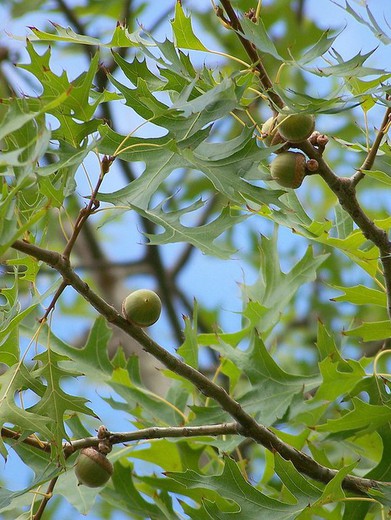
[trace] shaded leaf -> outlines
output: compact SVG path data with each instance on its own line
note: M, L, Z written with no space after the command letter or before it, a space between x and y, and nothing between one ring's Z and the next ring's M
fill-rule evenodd
M222 233L236 224L246 219L250 215L238 215L228 206L225 207L217 218L210 223L199 226L185 226L181 223L180 219L203 206L203 202L199 201L186 208L180 210L172 211L168 213L163 210L163 203L151 210L143 210L132 205L130 206L147 219L164 228L164 232L159 234L145 234L151 245L156 245L170 243L182 242L191 244L205 254L225 258L229 257L234 251L214 242Z

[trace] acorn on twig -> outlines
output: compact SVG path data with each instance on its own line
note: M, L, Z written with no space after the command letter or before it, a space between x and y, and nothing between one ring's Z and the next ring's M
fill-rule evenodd
M122 311L124 316L127 320L140 327L147 327L155 323L160 317L162 305L160 298L154 291L146 289L139 289L128 295L123 302L122 307Z
M303 180L306 174L306 160L305 155L299 152L286 151L277 155L270 165L271 176L282 186L285 187L295 189L301 186Z
M302 142L303 141L310 137L314 129L315 123L314 115L303 113L292 113L287 110L285 110L277 116L277 128L280 135L283 139L289 142L294 143Z
M113 473L113 466L106 456L94 448L92 447L88 447L81 450L75 465L75 472L79 485L84 485L93 488L102 486L107 483Z

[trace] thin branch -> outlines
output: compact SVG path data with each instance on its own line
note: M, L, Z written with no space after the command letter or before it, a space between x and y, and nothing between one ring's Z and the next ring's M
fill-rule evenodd
M211 425L176 427L152 427L129 432L110 432L107 438L111 445L143 440L169 438L183 438L205 436L236 435L240 435L239 431L240 425L236 422ZM73 441L63 448L72 452L90 446L98 446L100 440L97 436L84 439Z
M256 70L259 76L259 79L267 95L274 105L280 108L283 108L284 104L283 100L273 90L273 84L269 77L267 72L258 54L256 49L251 42L248 41L244 36L242 27L238 18L229 0L221 0L221 3L228 17L229 24L236 33L240 41L251 61L255 70ZM224 22L228 22L225 18Z
M346 210L363 233L366 238L370 240L379 248L386 288L387 298L387 309L389 318L391 319L391 244L385 231L376 226L374 222L367 216L358 203L356 196L355 187L363 176L362 170L370 169L373 164L382 139L390 124L391 106L386 111L381 127L371 148L361 168L350 178L341 178L335 175L323 158L320 150L316 149L308 140L296 146L302 150L312 159L316 159L319 164L318 172L336 195L342 207ZM260 76L260 81L272 101L279 107L284 106L282 101L272 90L273 85L254 46L241 34L242 27L229 0L220 0L228 16L230 26L235 30L248 55L253 62Z
M109 432L106 437L111 445L120 444L142 440L184 437L182 438L205 436L239 435L240 424L234 422L209 425L178 427L152 427L129 432ZM31 435L24 439L22 434L8 428L1 428L1 437L20 441L41 451L50 453L51 449L51 443L42 441ZM64 443L63 448L64 454L66 458L73 453L87 447L97 447L102 440L99 436L95 436L76 440L70 442Z
M304 453L292 447L281 440L271 430L260 424L250 415L222 388L209 379L200 372L173 355L152 339L140 328L127 321L110 305L95 293L91 289L72 269L68 259L57 253L43 249L37 246L17 239L12 246L14 249L48 263L59 272L68 283L103 316L111 323L115 325L139 342L144 349L165 365L168 369L189 381L205 395L213 399L240 424L238 431L241 435L251 438L272 452L277 452L285 459L291 461L298 471L316 480L327 483L338 474L337 470L328 468L320 464ZM377 487L381 483L374 480L348 475L342 481L343 488L360 495L365 494L368 489Z
M377 153L382 140L387 132L390 124L391 112L391 107L388 107L386 111L382 122L379 130L372 146L368 154L363 163L356 173L350 178L352 185L356 186L361 179L365 176L362 170L370 170L372 167L376 158Z
M99 177L91 195L88 205L80 210L79 215L76 221L72 235L69 240L63 252L63 257L69 258L78 236L84 224L89 217L99 206L99 202L96 197L103 181L104 177L108 172L113 161L114 161L114 157L110 157L104 156L101 163L100 168L101 169Z
M55 486L58 480L59 476L56 476L50 481L45 494L38 508L37 512L33 515L32 520L39 520L41 519L47 504L52 497Z
M66 288L68 284L65 280L63 280L53 297L49 305L46 309L44 315L38 321L42 323L46 321L51 311L54 310L56 304L61 295Z
M28 437L24 437L21 433L5 427L1 427L1 438L6 438L18 441L20 438L23 443L33 447L42 451L50 453L51 451L51 444L48 442L42 441L33 435L29 435Z
M308 141L296 144L303 151L312 159L316 159L319 165L317 172L325 181L337 197L340 204L350 216L360 229L365 237L378 247L380 254L380 260L382 264L387 296L387 309L389 318L391 319L391 241L389 240L387 232L377 226L367 215L363 210L357 200L354 177L349 178L337 177L323 158L321 153ZM369 153L367 165L371 167L371 162L375 159Z

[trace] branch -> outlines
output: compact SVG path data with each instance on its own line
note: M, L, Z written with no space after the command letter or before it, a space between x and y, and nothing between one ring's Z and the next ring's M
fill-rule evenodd
M340 204L350 216L360 229L365 237L378 247L380 254L380 258L383 268L383 274L386 287L388 316L391 320L391 243L386 232L375 224L366 214L361 207L357 199L355 187L357 183L355 175L350 178L338 177L330 168L323 158L321 153L308 141L296 144L303 151L312 159L317 160L319 167L317 172L325 181L337 197ZM371 154L372 150L377 150L376 145L379 140L380 131L374 144L364 164L367 168L372 166L376 154Z
M390 124L391 112L391 107L388 107L385 114L379 130L372 146L368 153L366 158L361 166L355 174L351 177L351 181L354 186L358 184L358 183L365 175L363 171L371 169L374 163L379 147L384 136L387 132Z
M258 54L256 49L251 42L250 42L244 37L242 27L238 18L229 0L221 0L221 3L226 13L227 13L229 26L235 31L240 41L251 61L255 70L256 70L259 75L260 82L274 106L281 108L283 108L284 104L283 100L273 90L273 84L269 77L265 68ZM224 17L224 22L227 23L227 21ZM216 15L219 15L218 11Z
M72 269L68 259L58 253L46 250L18 239L12 246L14 249L48 263L60 273L66 282L70 285L102 315L111 323L115 325L139 342L144 349L165 365L168 369L186 379L199 389L201 393L213 399L241 425L238 429L238 434L251 438L272 452L277 452L285 459L291 461L297 470L316 480L327 483L338 474L337 470L328 468L318 463L310 457L287 444L278 438L272 431L260 424L242 408L240 404L227 394L224 388L220 387L197 370L171 354L146 334L143 330L124 319L115 309L96 294L90 288ZM348 475L342 481L343 488L360 495L365 495L366 490L377 487L380 483L374 480Z
M129 432L109 432L106 437L111 445L120 444L142 440L168 438L209 436L232 435L239 435L240 425L235 422L210 425L178 427L152 427ZM50 453L51 449L51 443L42 441L34 436L30 436L23 438L22 434L8 428L1 428L1 437L18 440L41 451ZM76 440L68 443L64 443L63 450L66 458L77 451L87 447L97 447L102 440L99 436L95 436Z
M98 180L92 192L88 205L80 210L78 217L76 221L72 235L67 243L63 253L63 257L69 258L69 257L82 228L84 224L92 213L99 207L99 202L96 197L103 181L104 177L109 171L110 167L114 160L114 157L110 157L104 156L100 165L100 172Z

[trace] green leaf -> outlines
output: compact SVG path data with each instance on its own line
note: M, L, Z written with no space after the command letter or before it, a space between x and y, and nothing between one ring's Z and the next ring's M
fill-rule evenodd
M335 226L337 230L338 238L343 239L347 237L352 233L353 229L353 221L349 214L338 204L334 207L335 217Z
M162 439L155 439L148 448L134 450L133 446L129 451L128 456L133 459L137 459L150 462L159 466L165 471L181 471L183 468L178 450L178 444L168 440Z
M181 218L198 209L205 204L199 201L186 208L166 213L163 209L164 202L152 210L143 210L133 205L130 206L144 217L158 225L164 228L164 232L156 235L149 234L145 234L149 241L149 244L154 245L182 242L191 244L205 254L211 255L221 258L227 258L235 251L231 248L229 249L218 244L214 244L215 240L228 229L240 222L246 219L249 215L239 215L234 212L230 206L226 206L218 217L210 223L194 227L181 225Z
M323 381L317 390L314 399L319 400L334 401L337 397L347 393L354 388L354 386L362 380L366 375L365 371L358 361L353 360L337 362L333 361L329 356L319 363L319 368Z
M364 323L361 325L352 329L343 332L344 335L351 336L356 336L361 337L364 341L368 341L385 340L391 337L391 323L389 319L385 321L369 322Z
M52 348L59 354L69 357L76 365L78 370L82 371L88 377L98 381L109 381L113 371L113 367L108 357L107 346L112 334L112 330L108 327L106 319L100 316L95 321L89 333L85 346L82 348L76 348L66 343L52 333L50 335Z
M346 363L338 349L336 345L333 337L326 328L326 326L318 319L318 329L316 346L317 346L320 356L321 360L329 358L335 362L342 363L340 364Z
M332 298L332 301L346 301L352 303L356 305L373 305L380 306L384 308L386 307L387 301L386 294L383 292L376 289L370 288L362 285L358 285L350 288L333 285L330 286L337 290L344 292L344 294L336 297Z
M389 173L377 170L363 170L363 174L364 173L368 176L373 178L389 186L391 186L391 177Z
M124 467L120 462L116 462L114 466L114 472L112 478L112 486L106 486L101 493L102 498L107 502L115 506L115 508L125 512L132 516L137 515L141 518L149 517L152 520L173 520L176 516L167 515L159 505L159 498L156 493L154 497L154 504L142 497L144 496L136 489L132 476L132 472L130 467Z
M220 475L210 476L201 475L191 470L181 473L168 472L167 476L189 489L198 488L215 491L221 496L232 501L237 505L237 509L234 513L236 520L258 520L262 514L269 520L293 520L297 514L307 507L312 499L320 495L320 491L304 479L299 473L295 471L300 483L305 482L305 486L296 488L300 494L296 504L291 504L269 497L258 490L245 480L236 463L231 459L226 457L223 471ZM213 519L231 518L233 512L226 513L214 505ZM281 470L282 478L286 480L291 477ZM205 501L200 509L208 511L208 507Z
M181 2L177 0L175 8L175 16L173 21L171 21L174 37L175 45L180 48L203 51L207 51L206 47L205 47L195 35L192 28L190 16L186 17L182 8Z
M242 88L238 87L232 78L224 78L221 82L215 85L204 93L192 98L190 96L196 83L196 80L189 84L187 88L183 90L173 104L171 109L180 111L184 117L188 118L194 114L199 114L203 125L217 120L227 115L236 108Z
M109 383L112 389L122 398L122 402L109 398L104 400L111 405L113 409L122 410L129 414L138 418L138 424L148 427L159 425L165 426L174 425L182 425L185 419L185 415L182 409L186 406L187 392L182 392L180 398L182 402L178 403L178 396L173 396L177 401L173 403L169 400L169 394L166 398L154 393L142 384L139 372L138 358L134 356L128 361L127 368L116 368Z
M125 75L136 88L141 77L146 84L151 92L155 92L163 89L166 84L166 82L161 79L150 71L148 67L145 59L139 59L136 57L131 61L125 60L119 53L113 52L113 57L115 61Z
M193 318L192 322L188 316L183 316L185 327L183 332L185 337L184 341L177 351L179 356L189 365L193 367L198 369L198 343L197 339L198 317L198 304L196 300L194 300L193 311Z
M120 24L117 25L110 41L106 43L102 43L100 39L85 35L75 33L71 27L66 28L56 23L51 22L57 33L57 34L50 33L40 30L35 27L30 27L34 37L30 37L30 40L49 41L58 41L91 46L96 47L102 46L107 48L118 47L137 47L142 40L139 36L140 31L133 33L129 33L126 27ZM143 44L148 44L145 40Z
M52 438L51 426L53 426L53 419L32 411L26 410L17 405L15 398L21 390L28 388L38 395L43 394L44 388L41 382L31 375L27 368L22 364L16 364L4 372L0 377L0 426L7 424L11 424L22 431L26 436L32 433L36 432L42 435L46 441ZM0 438L0 453L6 459L7 452L3 440Z
M258 19L256 23L244 16L241 20L241 24L245 37L262 53L270 54L273 58L279 62L283 62L285 61L278 52L273 42L273 40L267 32L265 27L261 18Z
M330 30L326 30L321 36L317 42L310 48L305 50L302 57L297 61L302 65L308 64L312 61L317 59L328 51L334 42L341 32L341 31L336 32Z
M63 391L60 385L61 379L71 376L75 378L75 372L66 370L60 366L61 362L70 360L67 356L63 356L51 350L47 350L42 353L35 356L34 360L38 361L40 366L34 370L33 376L43 378L46 382L46 386L39 402L30 408L30 410L48 420L52 431L51 441L54 448L62 455L62 443L64 439L68 439L64 423L64 416L66 412L76 412L96 417L94 413L86 405L87 400L78 396L71 395Z
M347 1L345 6L341 6L337 3L335 4L342 8L351 15L360 23L366 26L373 34L377 38L383 43L387 45L391 43L391 38L387 36L384 30L377 24L376 19L372 14L368 6L365 6L367 13L370 19L370 23L362 17L350 6Z
M258 279L252 286L243 285L242 289L245 296L248 301L261 302L266 311L261 313L257 325L258 330L263 331L270 331L280 319L282 313L287 305L293 297L299 287L308 282L315 280L318 267L327 259L328 255L321 255L314 257L310 246L301 260L286 274L281 271L280 265L279 254L277 248L277 237L276 232L271 240L263 236L260 245L260 264L261 266ZM246 317L246 308L244 314Z
M318 382L317 378L290 374L281 369L268 352L259 336L254 332L248 349L244 351L237 348L233 348L222 342L212 347L221 354L233 362L248 378L252 387L237 399L248 413L252 413L262 424L269 426L285 415L295 394L302 394L303 390L307 389Z
M362 435L366 433L374 431L390 421L391 421L391 407L384 405L375 405L369 404L357 398L352 398L353 410L348 412L339 419L328 420L327 423L316 427L317 430L323 432L347 432L354 431L351 433Z
M327 483L323 491L322 496L318 499L318 504L321 505L340 500L344 500L346 498L346 494L342 487L342 482L345 477L353 472L354 468L357 466L358 462L355 462L351 464L346 466L339 470L335 477Z
M213 184L217 191L225 195L228 199L241 204L247 200L258 203L281 205L279 198L284 192L280 190L267 190L248 183L245 179L250 169L258 166L260 160L269 155L268 151L259 149L250 133L246 131L237 137L224 143L203 143L193 151L187 148L182 151L182 156L192 168L199 170L204 173Z
M194 152L188 147L181 149L169 135L159 138L139 138L122 136L114 132L107 127L101 127L101 133L103 138L99 146L99 151L108 155L118 155L122 160L131 161L143 161L146 165L142 175L125 187L113 193L99 193L97 199L119 205L134 206L143 210L147 210L152 197L159 189L163 182L174 169L188 167L201 171L213 184L217 190L225 195L228 199L240 204L247 200L282 206L279 197L283 192L279 190L273 191L260 188L252 185L243 179L248 170L258 164L263 154L248 131L235 138L224 143L203 143L196 148ZM193 121L190 117L189 124L191 125ZM270 153L265 150L264 155Z
M384 74L386 71L382 69L377 69L369 67L364 67L363 64L377 49L373 49L365 54L360 53L348 60L343 59L334 49L333 54L339 64L322 67L316 67L312 68L304 66L300 67L314 75L328 77L332 76L339 77L362 77L374 75Z

